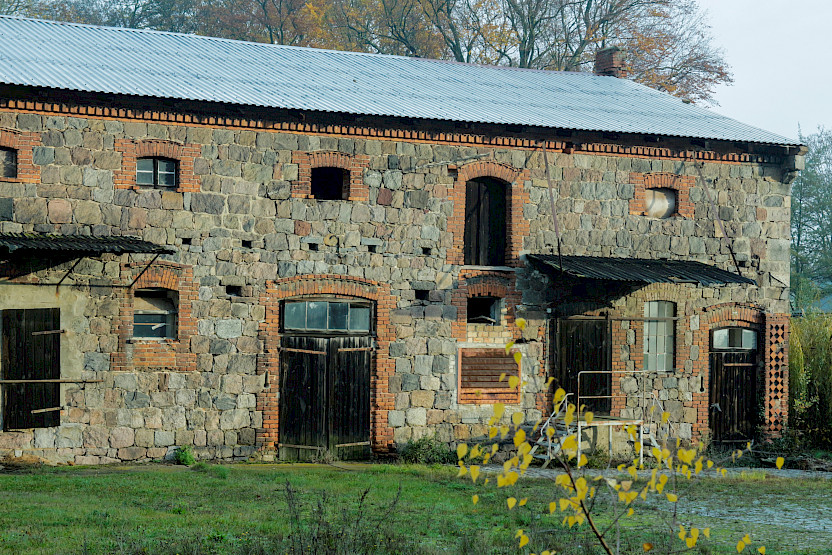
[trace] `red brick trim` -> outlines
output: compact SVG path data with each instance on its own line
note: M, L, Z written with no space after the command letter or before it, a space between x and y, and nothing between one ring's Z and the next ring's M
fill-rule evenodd
M630 182L635 186L634 196L629 202L629 215L646 215L645 206L645 193L646 189L665 188L675 190L677 194L677 205L675 215L687 218L694 218L694 206L689 197L690 188L695 184L695 176L683 176L667 173L645 173L630 172Z
M313 198L311 194L311 176L313 168L328 167L340 168L349 172L349 182L345 200L354 201L369 201L369 190L364 181L364 170L369 169L370 157L365 155L350 155L339 152L325 151L314 152L292 151L292 162L298 166L298 179L292 182L292 197L299 198Z
M359 298L374 301L376 306L376 345L371 372L371 439L373 452L390 452L393 448L393 430L388 424L388 412L394 408L394 395L390 392L389 381L395 369L393 360L389 356L389 343L395 339L395 331L390 322L390 315L395 306L395 301L390 292L390 284L342 275L306 275L266 282L266 290L260 300L266 311L265 321L260 327L260 335L264 345L263 354L258 357L257 373L266 375L266 389L257 395L257 410L263 413L263 428L257 430L257 446L267 449L274 449L278 443L279 433L279 416L278 391L279 385L280 303L283 299L325 295L341 298Z
M197 355L191 352L191 338L197 334L197 323L192 314L192 302L198 298L198 290L191 267L167 261L155 261L136 282L133 287L121 289L120 309L115 328L118 339L118 351L111 354L111 370L116 371L125 371L140 367L163 368L168 370L191 371L196 369ZM177 338L150 340L133 338L133 301L135 289L158 287L172 290L178 292ZM146 267L146 263L122 264L122 277L129 284Z
M529 203L529 194L524 183L531 177L528 169L519 170L507 165L489 161L481 161L468 164L459 168L453 189L449 195L453 203L453 215L447 226L453 235L453 246L448 249L447 260L449 264L464 264L463 252L464 242L466 185L469 180L481 177L489 177L501 180L506 183L507 207L506 236L507 236L505 265L516 266L520 263L519 256L523 246L523 239L529 235L530 225L523 215L523 206Z
M456 287L452 293L451 304L457 308L457 320L451 324L453 336L457 341L464 342L468 341L467 328L467 302L470 297L483 296L490 296L504 298L507 310L506 325L509 329L509 340L520 338L513 326L516 316L516 308L521 302L521 294L516 288L516 277L514 272L478 270L467 270L460 273Z
M17 159L17 176L13 178L5 177L0 177L0 180L7 182L34 183L40 183L40 166L33 164L33 147L42 145L40 134L35 132L26 132L4 128L0 130L0 147L15 150Z
M122 139L116 139L115 144L115 150L122 153L121 169L114 171L114 185L116 189L130 189L139 190L143 188L136 184L136 162L138 158L157 157L172 159L178 161L176 192L200 192L199 180L194 172L194 159L201 155L201 149L199 145L189 144L182 144L164 140L150 139L138 141Z
M788 344L789 338L789 314L767 314L765 324L765 340L764 344L765 370L764 386L765 390L764 404L765 418L764 424L766 432L769 437L779 437L786 425L788 416L789 378Z

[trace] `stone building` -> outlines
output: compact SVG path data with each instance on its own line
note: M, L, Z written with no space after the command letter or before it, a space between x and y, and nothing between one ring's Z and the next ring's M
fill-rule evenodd
M449 444L481 436L498 400L531 423L551 410L550 376L600 413L626 419L640 418L653 405L668 411L679 437L729 439L780 432L787 414L787 367L790 182L801 164L802 146L620 78L614 51L599 59L596 74L545 72L246 43L201 37L0 17L0 338L0 454L23 451L60 461L86 464L161 458L187 444L202 458L295 457L328 449L343 457L388 453L430 432ZM523 356L519 365L503 346L510 341ZM512 390L502 374L523 380Z

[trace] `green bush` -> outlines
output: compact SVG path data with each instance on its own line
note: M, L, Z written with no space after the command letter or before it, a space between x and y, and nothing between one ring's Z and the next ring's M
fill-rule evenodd
M789 407L790 427L803 431L809 443L815 446L832 446L832 315L820 313L809 313L803 317L791 319L789 362Z
M195 458L192 451L191 447L187 445L178 448L174 456L174 460L177 464L189 466L193 465L195 462Z
M441 442L433 435L426 435L419 439L408 443L403 447L400 453L402 460L407 463L428 464L454 464L457 460L456 454L451 450L447 444Z

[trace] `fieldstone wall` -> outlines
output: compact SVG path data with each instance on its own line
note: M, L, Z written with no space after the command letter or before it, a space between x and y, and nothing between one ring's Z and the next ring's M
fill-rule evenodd
M458 348L467 345L502 347L507 339L521 339L523 400L506 412L523 411L530 422L547 411L546 309L567 302L576 289L525 266L524 253L552 253L556 247L542 155L538 149L469 145L457 137L417 141L349 135L344 128L330 134L311 134L35 113L0 111L0 127L41 138L31 155L40 177L0 181L0 231L95 235L130 235L177 249L163 260L189 275L177 288L195 292L187 301L194 328L174 344L155 344L156 353L173 352L172 358L138 360L123 353L138 351L129 329L130 296L125 287L148 256L85 258L63 288L87 299L85 309L76 313L64 340L84 357L83 377L105 381L66 389L60 428L0 433L0 449L34 449L80 463L165 457L179 445L194 445L201 458L248 458L258 446L256 436L275 423L265 422L255 397L276 381L276 364L257 364L268 357L260 331L266 319L267 282L306 275L353 277L389 286L390 373L385 400L372 408L379 423L373 446L381 452L432 432L449 444L485 434L492 405L458 403ZM782 183L780 162L686 161L669 148L665 157L561 151L549 153L564 254L696 260L734 271L731 256L704 191L709 186L743 274L756 280L758 286L649 288L606 299L619 315L640 316L643 301L655 293L684 307L678 329L678 375L655 377L653 384L688 437L704 427L694 392L702 387L701 313L709 307L731 302L774 314L787 312L789 264L789 186ZM518 180L510 184L512 216L509 242L519 258L503 268L479 269L459 266L459 197L467 164L482 164L484 159ZM352 159L351 183L368 200L318 201L300 192L302 153L337 153L337 160ZM656 221L631 210L635 173L685 175L691 215ZM184 152L187 188L160 190L132 186L124 160L144 151ZM508 288L502 323L493 329L466 323L460 283L473 288L485 278ZM26 281L55 283L72 262L36 264L28 275L3 282L9 291ZM620 359L625 367L636 367L640 342L637 323L621 329ZM26 308L10 293L1 308ZM523 334L513 325L518 316L530 324ZM416 290L428 290L427 300L416 299Z

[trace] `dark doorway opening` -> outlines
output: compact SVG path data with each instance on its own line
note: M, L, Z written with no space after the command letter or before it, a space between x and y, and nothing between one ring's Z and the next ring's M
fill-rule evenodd
M760 399L762 395L762 384L759 378L760 362L757 346L757 332L750 329L734 327L711 331L711 349L709 357L709 423L712 440L718 442L744 442L755 438L759 422Z
M491 178L479 178L468 181L466 185L464 244L464 265L497 266L505 265L507 224L506 215L507 187L504 182Z

